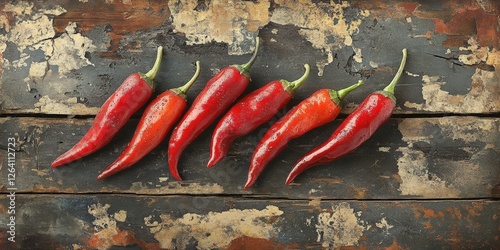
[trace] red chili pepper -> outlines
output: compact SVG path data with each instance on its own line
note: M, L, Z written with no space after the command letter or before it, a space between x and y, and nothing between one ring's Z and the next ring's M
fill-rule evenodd
M354 150L371 137L375 132L391 115L395 107L395 103L396 99L394 95L394 90L395 86L402 74L406 61L407 53L406 49L403 49L403 58L397 73L391 83L381 91L374 92L367 97L342 123L325 142L307 153L296 163L286 180L286 184L292 182L300 173L309 168L335 160Z
M139 122L134 135L130 142L118 158L102 172L98 175L97 180L101 180L119 172L131 166L137 162L161 143L175 123L179 120L187 105L186 97L186 93L198 77L200 70L199 61L196 62L197 69L193 77L183 86L165 91L153 100L146 108Z
M74 161L90 154L98 150L110 142L116 133L122 128L132 115L142 107L149 99L154 91L155 86L154 79L159 69L161 61L163 48L158 46L156 61L152 69L145 74L141 73L135 73L128 76L120 86L106 101L100 109L95 118L91 127L81 140L68 151L59 157L52 163L52 167L56 167Z
M178 180L182 180L178 171L178 161L184 149L221 115L244 91L250 82L250 77L249 70L256 58L259 45L259 40L257 37L256 42L256 48L252 57L246 64L240 65L232 65L224 68L217 74L209 80L204 88L196 98L191 106L174 130L169 141L168 154L168 162L170 171L173 177Z
M211 156L207 167L212 167L226 156L232 142L237 138L247 134L259 126L268 121L291 100L293 94L302 84L308 77L310 70L309 64L304 64L305 72L303 76L292 82L284 80L279 80L273 81L254 91L243 98L230 109L223 117L217 125L214 131L211 142Z
M358 83L344 89L337 91L329 89L320 89L294 107L269 128L258 144L253 153L249 169L247 181L244 187L246 189L253 185L260 174L270 161L285 148L288 142L293 139L301 136L307 132L315 128L323 125L335 119L341 111L343 105L342 101L346 95L356 88L362 85L363 81L360 80Z

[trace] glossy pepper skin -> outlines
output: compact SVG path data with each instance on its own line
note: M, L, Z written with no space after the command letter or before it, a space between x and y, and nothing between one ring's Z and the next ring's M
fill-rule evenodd
M195 99L193 103L174 130L170 138L168 150L168 163L170 171L173 177L178 180L182 180L178 171L178 163L181 155L185 148L219 117L244 91L247 87L250 81L250 75L248 71L252 65L257 55L259 44L259 40L257 37L256 42L256 47L253 55L249 62L243 65L234 65L226 67L208 81L205 87Z
M314 166L330 162L335 160L354 150L370 138L376 131L391 115L395 107L394 87L402 74L406 61L407 53L406 49L403 49L403 58L397 74L388 86L384 90L375 92L369 95L341 124L324 143L313 149L300 158L291 171L286 180L286 184L290 183L302 172Z
M290 140L301 136L307 132L315 128L323 125L335 119L341 111L343 105L342 101L347 94L356 88L362 85L364 81L359 81L358 83L344 89L337 91L329 89L320 89L294 107L269 128L257 145L252 156L248 173L247 181L244 187L246 189L253 185L258 177L270 161L284 149Z
M135 132L130 142L118 158L112 163L102 172L98 175L97 180L102 180L125 169L130 167L141 159L160 144L170 130L180 118L185 110L187 105L186 97L186 93L190 87L197 79L200 71L199 61L196 62L197 69L193 77L183 86L178 88L167 90L155 98L146 108L139 122Z
M273 81L250 93L237 102L223 117L217 125L212 136L211 145L211 156L207 167L212 167L226 156L232 142L237 138L247 134L259 126L268 121L292 99L293 94L302 84L308 77L310 70L309 64L305 64L305 71L304 75L295 81L291 82L284 80L279 80Z
M139 73L135 73L128 76L115 92L109 97L100 109L95 118L91 127L80 141L64 154L60 156L52 163L52 167L57 167L71 162L75 160L79 159L92 153L107 145L114 136L126 123L133 114L146 104L154 91L155 86L154 79L160 66L162 55L162 46L158 47L155 64L151 70L145 74Z

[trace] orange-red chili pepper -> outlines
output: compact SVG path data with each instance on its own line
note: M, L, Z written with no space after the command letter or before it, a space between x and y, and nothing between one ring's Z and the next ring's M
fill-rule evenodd
M247 134L259 126L268 121L291 100L293 94L302 84L308 77L310 70L309 64L304 64L305 72L302 77L292 82L284 80L279 80L273 81L250 93L237 102L223 117L217 125L214 131L211 142L210 159L208 163L208 167L212 167L226 156L232 142L237 138Z
M249 70L253 63L256 57L259 45L259 40L257 37L255 50L251 59L246 64L240 65L232 65L224 68L217 74L209 80L204 88L196 98L191 106L174 130L170 138L168 150L168 163L170 171L173 177L178 180L182 180L178 171L178 162L184 149L209 126L242 94L247 87L250 81L250 77Z
M139 122L135 132L130 142L119 157L102 172L98 175L97 179L101 180L119 172L131 166L137 162L161 143L173 126L180 118L187 106L186 93L198 77L200 70L199 62L197 60L196 64L197 70L191 79L183 86L165 91L154 99L146 108Z
M341 111L343 105L342 101L346 95L356 88L362 85L363 81L360 80L358 83L338 91L330 89L320 89L294 107L275 123L272 125L259 142L253 153L250 164L247 181L244 187L246 189L253 185L258 177L270 161L285 148L289 141L293 139L301 136L307 132L315 128L323 125L335 119Z
M56 167L73 161L79 159L92 153L107 145L114 136L126 123L132 115L145 105L153 93L155 88L154 79L159 69L162 56L162 46L158 47L156 60L152 69L146 73L135 73L128 76L120 86L106 101L100 109L95 118L91 127L80 141L64 154L60 156L52 163L52 167Z
M354 150L371 137L376 131L391 115L395 107L396 99L394 95L394 90L395 86L402 74L406 62L407 54L406 49L403 49L403 58L397 73L391 83L381 91L374 92L367 97L342 123L324 143L313 149L300 158L291 171L286 180L286 184L290 183L302 172L314 166L330 162L337 159Z

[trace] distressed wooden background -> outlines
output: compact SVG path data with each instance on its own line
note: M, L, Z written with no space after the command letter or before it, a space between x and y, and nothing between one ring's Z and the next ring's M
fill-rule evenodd
M497 249L500 244L500 37L500 3L494 0L398 1L292 1L270 0L248 1L203 1L87 0L4 1L0 3L0 209L1 249L193 249L315 249L319 248L402 249ZM224 66L247 61L253 49L255 36L261 37L262 46L253 68L249 91L276 79L294 80L302 74L304 62L312 65L312 74L284 111L279 113L273 120L319 88L341 89L364 78L366 84L346 97L346 108L338 119L295 140L269 165L252 189L243 190L250 156L256 144L271 122L235 142L228 157L212 169L206 169L212 125L185 151L180 163L182 182L175 181L169 174L166 159L166 141L133 167L104 181L95 181L96 175L117 157L132 135L140 114L136 114L109 145L93 155L54 170L49 163L77 142L87 130L100 106L129 73L148 70L154 61L157 45L165 48L156 93L178 86L191 77L196 59L201 61L202 74L188 93L190 103L211 76ZM385 86L392 78L401 60L401 48L408 48L409 56L405 72L396 89L397 107L392 118L363 146L340 160L306 171L289 187L283 183L290 169L300 156L323 141L368 94ZM8 149L15 149L15 182L9 182ZM15 218L15 231L8 225ZM15 202L9 195L15 187ZM15 140L15 148L7 143Z

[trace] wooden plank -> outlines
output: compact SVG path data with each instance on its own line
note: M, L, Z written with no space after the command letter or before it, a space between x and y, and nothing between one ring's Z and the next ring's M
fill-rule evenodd
M286 2L275 5L267 1L241 3L248 7L199 3L188 11L190 4L163 4L147 1L134 1L127 4L96 1L91 3L47 1L27 4L13 3L3 8L2 16L8 21L0 34L6 46L1 55L3 62L0 79L1 114L42 114L93 115L127 75L136 71L147 71L155 57L155 48L160 45L165 47L165 61L160 70L157 93L178 86L191 77L193 61L202 61L202 74L188 95L191 101L216 71L227 65L247 61L254 37L258 35L264 43L252 71L253 80L247 91L255 89L272 80L279 79L293 80L301 75L303 63L308 63L314 67L310 78L297 92L292 104L296 104L319 88L342 88L364 79L367 84L346 98L348 105L344 112L348 113L372 91L379 90L390 81L399 63L402 47L408 47L410 55L405 74L397 88L398 103L397 114L424 113L500 113L500 101L497 97L500 81L497 61L499 45L494 41L499 22L484 22L499 9L471 4L468 9L477 9L475 16L458 22L479 21L491 24L479 30L480 34L460 33L460 46L447 47L445 41L447 35L457 38L456 34L443 34L440 17L434 13L434 8L439 8L452 17L461 11L462 5L435 4L410 1L394 12L382 12L379 8L387 3L364 4L334 3L304 3ZM215 16L218 11L247 14L227 17L234 25L222 23ZM296 20L315 20L334 23L331 29L318 27L311 21L301 23ZM246 34L239 40L226 37L226 34ZM32 12L23 14L20 10L28 7ZM215 31L216 24L227 30ZM209 23L199 24L195 18ZM426 10L434 16L425 16ZM245 13L252 8L255 12ZM290 20L287 16L297 16Z
M498 247L500 235L498 229L500 214L500 202L483 200L437 201L325 201L257 200L227 197L105 195L30 195L16 194L15 199L15 245L8 243L4 245L21 249L31 248L36 244L53 249L108 249L112 247L128 247L132 249L257 249L308 249L353 247L358 248L395 248L399 249L424 248L441 248L490 249ZM0 198L2 206L2 222L7 220L6 214L9 198L4 195ZM3 222L0 226L3 235L10 230Z
M96 176L119 155L132 135L137 121L130 122L105 148L83 159L55 169L50 168L51 162L77 142L91 125L92 119L0 118L2 143L0 158L5 167L0 169L0 176L7 176L7 138L14 138L16 142L16 157L17 187L19 192L60 193L84 193L109 192L147 194L240 194L253 196L299 198L321 197L331 199L406 199L498 197L500 155L499 142L500 118L466 117L408 118L391 119L368 141L354 152L337 161L310 169L297 178L296 182L288 186L283 184L288 172L301 155L322 142L339 124L341 119L315 130L296 140L292 141L282 154L272 161L252 188L248 190L241 189L246 180L248 164L254 147L269 125L264 125L249 135L235 141L228 156L211 170L206 168L209 155L209 146L212 128L208 129L183 153L179 168L184 181L179 182L171 178L166 162L167 140L136 165L104 181L95 181Z
M434 248L496 249L499 245L500 149L500 22L500 1L445 1L394 0L388 1L220 1L175 0L166 2L141 0L127 1L47 1L2 1L0 6L0 176L4 181L0 182L0 249L161 249L303 249L338 248L383 249ZM208 80L225 65L247 62L257 35L263 43L251 72L252 81L246 93L276 79L292 80L302 75L304 62L311 65L312 73L287 107L268 123L235 142L227 158L212 169L205 168L209 155L209 143L213 126L206 130L184 153L179 166L184 182L177 182L169 175L166 158L166 141L135 166L105 181L95 181L96 175L115 159L131 138L141 112L137 113L109 145L93 155L57 169L50 168L50 163L80 139L90 126L98 109L126 76L135 71L147 71L153 62L157 45L165 48L164 60L157 78L155 95L180 85L191 77L196 59L201 61L202 73L187 95L190 103ZM283 184L289 170L300 156L323 141L368 94L384 87L392 78L399 63L402 48L409 48L409 58L402 78L396 89L397 102L395 114L367 143L342 159L306 171L289 187ZM292 142L269 166L251 189L243 191L249 159L256 144L271 124L286 111L319 88L341 89L361 79L366 84L346 97L346 106L339 119ZM10 243L11 227L15 218L15 245Z

